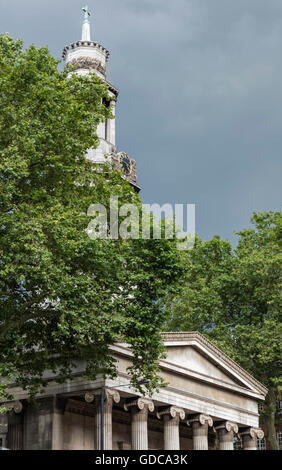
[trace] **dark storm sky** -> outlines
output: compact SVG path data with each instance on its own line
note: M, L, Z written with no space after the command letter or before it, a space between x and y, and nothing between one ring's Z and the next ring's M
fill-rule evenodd
M282 100L282 0L88 0L91 15L92 38L111 51L108 67L108 78L120 91L117 114L117 151L124 151L137 160L139 183L143 187L142 195L144 203L196 203L196 231L205 240L216 234L234 241L233 230L245 228L253 211L280 209L281 196ZM36 46L47 45L54 56L59 58L64 46L79 39L81 34L83 0L0 0L0 31L23 39L26 46L34 42Z

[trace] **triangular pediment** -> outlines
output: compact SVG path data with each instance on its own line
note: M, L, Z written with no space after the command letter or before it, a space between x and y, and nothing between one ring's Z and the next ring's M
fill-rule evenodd
M188 333L171 333L163 333L163 338L166 349L166 358L162 363L165 368L171 368L188 376L192 376L197 380L214 382L215 384L225 386L229 388L233 386L238 390L239 388L246 391L265 396L268 390L259 382L201 334L196 332Z
M162 334L164 344L166 351L166 357L160 360L160 369L165 373L180 375L188 380L191 380L208 384L213 387L225 389L238 394L249 396L263 401L268 391L267 388L258 381L206 338L201 334L197 332L184 332L178 333L170 332ZM130 358L133 354L128 344L123 343L118 343L110 349L122 356Z
M233 379L222 370L218 366L214 364L200 353L194 346L171 346L167 348L166 361L184 368L188 370L193 371L208 377L221 380L231 384L237 384L241 385L241 382Z

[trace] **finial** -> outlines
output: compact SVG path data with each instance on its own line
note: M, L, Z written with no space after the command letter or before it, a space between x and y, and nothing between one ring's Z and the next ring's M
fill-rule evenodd
M87 4L86 6L82 8L82 10L85 14L84 15L84 21L88 21L87 22L89 21L88 17L91 16L91 12L90 14Z
M82 28L82 41L91 41L89 16L92 14L89 11L87 4L86 6L82 8L82 10L84 13L84 20Z

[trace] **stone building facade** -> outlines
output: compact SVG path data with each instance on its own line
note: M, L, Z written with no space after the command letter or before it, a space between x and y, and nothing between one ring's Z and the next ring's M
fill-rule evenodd
M101 392L105 391L104 406L104 449L169 450L184 449L211 450L215 449L232 450L234 438L240 435L244 449L256 449L257 438L262 439L263 433L259 428L258 402L265 399L267 389L199 333L164 333L163 338L167 353L166 359L160 361L161 375L167 385L150 397L138 395L130 386L127 370L131 363L132 353L127 344L117 344L111 348L113 357L117 360L118 374L116 380L98 378L92 382L84 378L85 364L77 360L72 380L62 384L56 383L56 376L46 372L48 386L43 394L37 396L35 405L29 402L26 392L20 388L10 385L13 401L5 403L11 411L0 417L0 445L11 449L40 450L92 450L101 448ZM66 47L63 53L64 62L73 66L71 73L87 74L92 71L105 81L109 52L97 42L91 41L88 12L86 8L82 39ZM115 118L100 124L97 131L100 139L100 147L88 150L87 157L100 165L107 161L122 172L124 177L139 191L136 176L136 162L123 152L117 152L115 138ZM107 82L109 88L110 102L114 114L118 95L117 89Z
M48 373L48 386L43 395L37 395L36 404L29 403L25 392L17 387L10 389L15 401L6 404L11 408L8 414L2 415L1 434L2 445L12 449L47 450L92 450L101 448L101 391L104 386L104 449L169 450L232 450L235 437L239 436L242 440L243 448L247 450L257 449L257 439L263 438L263 432L259 428L258 402L265 399L267 391L265 387L200 334L195 333L164 333L163 338L167 353L166 358L160 361L161 376L166 383L165 387L151 396L142 396L130 387L127 369L131 363L132 352L126 344L117 344L112 347L112 355L117 360L118 376L113 380L98 378L94 381L86 380L83 376L85 366L83 362L77 361L73 380L63 384L56 383L56 377Z
M116 143L116 127L115 123L116 107L118 96L118 92L117 88L107 81L107 63L110 55L109 51L97 42L91 40L89 17L90 14L86 8L85 17L82 29L82 39L71 44L65 47L62 55L65 65L71 67L71 73L76 73L83 76L93 72L104 81L108 87L108 92L110 99L106 104L111 106L114 119L106 119L105 122L100 123L97 129L97 134L101 143L97 149L89 149L86 157L95 163L103 165L107 162L115 168L121 171L123 175L132 185L138 193L140 189L137 183L136 166L136 161L124 152L117 152Z

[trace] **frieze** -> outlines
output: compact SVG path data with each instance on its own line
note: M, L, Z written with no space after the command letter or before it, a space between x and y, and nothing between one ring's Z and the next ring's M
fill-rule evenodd
M93 70L93 69L99 72L105 76L106 74L106 67L102 65L102 63L96 59L88 57L80 57L78 58L73 60L67 63L68 66L72 66L76 69L80 68L81 69L86 69Z
M95 414L95 410L93 405L86 403L82 401L72 399L68 399L66 403L65 412L70 412L76 414L93 417Z

